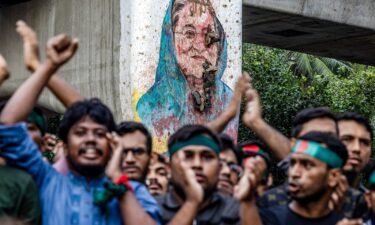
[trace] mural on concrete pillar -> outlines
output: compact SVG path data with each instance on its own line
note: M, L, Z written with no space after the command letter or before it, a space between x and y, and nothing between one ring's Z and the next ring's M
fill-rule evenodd
M232 92L231 88L221 80L227 67L228 57L228 48L227 35L220 21L210 0L170 0L162 25L160 40L158 63L153 84L145 93L141 95L135 106L136 117L151 129L157 143L156 148L161 152L160 143L165 143L168 137L182 125L194 123L204 124L216 118L228 105ZM225 131L235 139L237 136L237 121L233 121Z

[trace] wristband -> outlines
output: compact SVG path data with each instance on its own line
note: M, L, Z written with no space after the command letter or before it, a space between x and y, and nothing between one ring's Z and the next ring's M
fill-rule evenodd
M133 190L126 175L124 175L114 182L110 181L105 182L104 185L104 189L102 190L95 190L94 195L94 204L98 206L104 206L109 202L115 197L121 197L125 192L129 191L133 192Z

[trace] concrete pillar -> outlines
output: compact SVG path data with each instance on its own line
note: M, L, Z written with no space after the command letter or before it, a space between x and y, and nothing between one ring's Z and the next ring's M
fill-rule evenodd
M58 74L74 86L86 97L98 97L112 109L118 122L125 120L135 120L144 122L152 132L155 139L155 149L160 152L165 151L166 138L178 128L187 123L206 123L220 114L229 102L235 80L241 74L242 10L242 0L146 0L142 1L130 0L63 0L32 0L29 2L0 9L0 27L4 35L0 36L0 51L8 60L13 76L1 90L0 96L9 96L29 74L25 70L22 64L22 44L14 30L16 21L21 18L37 30L42 48L48 38L56 34L63 32L80 39L80 48L73 60L59 70ZM63 108L49 92L45 91L39 104L57 112L63 112ZM237 134L237 123L232 123L228 131L234 138ZM181 3L181 7L172 7Z

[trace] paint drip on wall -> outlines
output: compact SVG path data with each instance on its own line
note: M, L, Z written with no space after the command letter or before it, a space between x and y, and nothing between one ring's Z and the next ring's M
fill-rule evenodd
M230 0L223 1L207 0L171 0L165 4L164 17L160 22L161 28L155 30L153 36L154 40L159 38L159 45L154 46L154 60L144 51L143 62L130 70L143 71L138 68L142 66L150 69L144 69L143 74L132 73L135 78L132 83L132 103L135 119L144 123L152 132L154 139L154 149L158 152L166 151L166 141L171 134L183 125L195 123L204 124L214 119L224 111L230 100L232 93L232 86L236 79L241 73L241 25L240 21L241 0L235 3ZM233 120L227 127L225 132L236 139L238 122ZM222 11L223 19L217 14L218 9ZM132 50L138 49L138 52L142 47L135 45ZM236 28L231 26L230 22L236 24ZM152 29L151 23L146 29ZM231 27L228 32L226 27ZM233 17L237 19L235 23ZM151 63L155 63L153 68Z

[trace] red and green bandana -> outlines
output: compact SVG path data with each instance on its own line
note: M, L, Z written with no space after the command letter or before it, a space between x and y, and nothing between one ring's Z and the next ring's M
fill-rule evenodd
M317 142L304 140L297 140L292 150L293 153L302 153L313 157L329 165L330 167L335 168L340 168L342 167L344 163L343 161L336 153L329 149L323 146Z
M243 152L248 153L253 153L258 154L265 153L265 151L263 150L258 146L254 144L250 145L247 145L243 147L242 148Z

